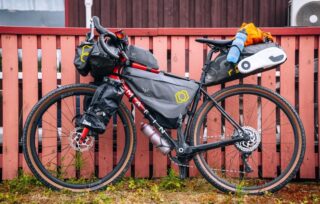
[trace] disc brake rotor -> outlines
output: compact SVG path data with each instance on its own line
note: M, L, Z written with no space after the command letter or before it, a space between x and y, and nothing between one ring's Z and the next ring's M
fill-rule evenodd
M257 130L253 128L248 126L241 127L248 136L249 136L249 140L247 141L236 142L235 144L236 148L242 152L243 153L250 153L256 150L261 142L261 136ZM238 131L235 131L232 137L234 138L239 137L243 137L243 135L241 134L239 135Z
M83 142L80 142L81 135L82 131L82 128L75 128L73 132L72 130L70 133L69 140L70 147L71 146L74 150L82 152L87 151L91 148L93 147L95 138L92 136L90 136L88 135Z

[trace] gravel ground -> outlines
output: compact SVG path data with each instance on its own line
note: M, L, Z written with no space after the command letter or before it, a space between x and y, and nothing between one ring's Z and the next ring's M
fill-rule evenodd
M189 179L182 181L176 178L168 178L147 180L143 179L125 179L103 191L87 193L73 193L66 191L53 191L40 184L34 177L24 176L13 181L0 183L0 203L39 203L43 204L60 203L167 203L257 203L320 203L320 183L312 182L292 182L278 192L273 194L269 193L263 196L248 196L240 193L233 195L223 193L211 186L203 179Z

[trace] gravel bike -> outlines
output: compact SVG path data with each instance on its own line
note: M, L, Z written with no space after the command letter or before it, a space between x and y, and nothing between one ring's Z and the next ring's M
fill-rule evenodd
M301 121L295 109L282 97L277 93L261 86L243 84L226 87L214 93L208 93L205 81L213 53L229 49L233 40L221 40L197 39L201 43L205 43L211 48L209 52L199 81L193 81L198 87L191 97L184 92L176 99L178 104L190 97L191 102L186 115L180 115L177 121L177 138L171 137L168 130L160 124L150 109L128 84L130 83L124 73L130 69L135 69L145 73L169 77L175 80L192 81L135 62L126 55L122 39L124 33L114 33L102 27L98 18L94 16L89 38L93 38L95 28L99 35L98 40L103 50L119 62L110 75L104 78L120 81L125 95L134 106L136 111L140 111L153 128L149 129L158 135L157 140L167 145L159 145L174 163L178 164L181 178L186 178L189 161L193 160L198 170L208 182L222 191L235 193L240 188L246 194L261 194L267 191L274 192L280 189L290 181L296 174L303 160L305 149L305 132ZM77 192L98 190L116 182L124 175L130 166L134 156L136 147L136 129L132 114L123 101L105 129L106 133L96 134L88 129L77 125L77 118L83 114L88 99L94 95L97 86L90 84L72 84L59 87L46 95L33 107L26 121L23 132L23 146L25 158L29 167L35 176L48 187L59 190L64 189ZM267 157L273 157L275 153L269 153L267 148L271 145L286 152L288 156L270 175L261 168L261 161ZM88 168L87 163L91 163L91 170L89 174L82 173ZM234 105L238 109L230 111ZM273 143L270 138L274 139Z

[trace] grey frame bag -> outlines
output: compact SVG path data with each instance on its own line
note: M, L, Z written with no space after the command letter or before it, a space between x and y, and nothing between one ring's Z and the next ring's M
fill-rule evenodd
M199 84L192 80L183 79L170 76L166 75L162 73L157 74L136 69L128 67L124 70L123 75L126 82L135 94L142 102L148 109L155 118L159 124L165 128L172 129L178 128L178 120L180 115L185 116L188 111L189 106L192 102L195 95L199 88Z

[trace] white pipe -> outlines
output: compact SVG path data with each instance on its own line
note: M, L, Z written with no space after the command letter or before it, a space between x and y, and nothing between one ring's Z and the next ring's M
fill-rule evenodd
M92 15L92 7L93 1L91 0L83 0L85 1L84 5L85 3L86 11L86 28L90 28L90 22Z

